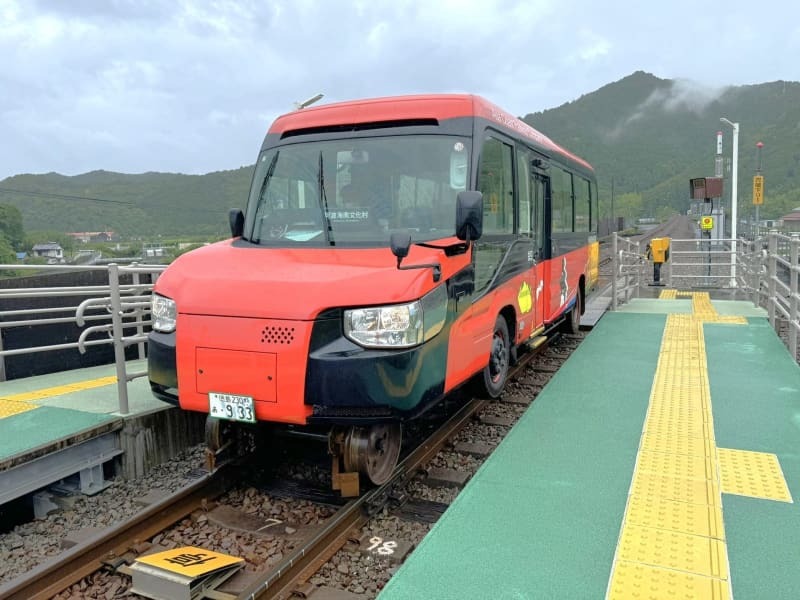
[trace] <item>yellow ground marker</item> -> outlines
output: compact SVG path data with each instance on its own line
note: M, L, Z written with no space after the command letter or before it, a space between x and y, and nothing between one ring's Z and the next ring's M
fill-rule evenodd
M776 454L719 448L718 455L722 479L721 482L722 492L732 494L792 503L793 501Z
M0 418L4 418L38 408L35 404L30 404L30 403L0 398Z
M29 402L38 400L42 400L46 398L80 391L115 384L117 380L116 376L109 376L75 383L16 394L0 397L1 400L20 402Z
M792 502L776 455L716 448L703 330L703 323L747 323L743 317L718 315L707 293L663 290L660 298L691 297L693 314L668 314L641 440L606 597L610 599L635 598L730 599L729 570L721 493L733 493Z

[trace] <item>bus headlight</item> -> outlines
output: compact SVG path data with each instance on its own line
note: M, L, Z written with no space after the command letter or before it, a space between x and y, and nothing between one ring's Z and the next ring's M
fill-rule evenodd
M176 325L176 319L177 315L176 304L173 300L155 293L152 295L152 307L153 323L152 327L156 331L164 333L169 333L175 331Z
M418 301L405 304L344 310L344 332L347 337L361 346L373 348L393 347L398 348L406 348L421 344L436 335L444 326L447 308L447 294L445 285L441 285Z

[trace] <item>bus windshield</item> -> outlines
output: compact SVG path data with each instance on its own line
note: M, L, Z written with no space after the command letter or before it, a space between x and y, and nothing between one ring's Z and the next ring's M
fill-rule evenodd
M409 230L414 241L428 241L454 235L456 195L467 188L469 165L469 142L467 138L433 135L408 135L403 136L369 137L294 143L267 149L259 156L248 203L244 237L252 243L283 247L347 245L388 246L391 232Z

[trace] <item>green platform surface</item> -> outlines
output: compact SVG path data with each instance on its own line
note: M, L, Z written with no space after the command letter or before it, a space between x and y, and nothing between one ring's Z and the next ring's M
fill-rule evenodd
M634 466L666 317L662 315L608 313L570 357L381 593L379 599L552 598L601 598L605 595Z
M749 327L706 323L704 330L717 447L776 454L794 502L790 503L723 494L723 515L727 540L733 596L738 599L800 599L800 369L765 319L750 319Z
M37 406L31 410L0 418L0 464L13 457L15 461L22 455L51 446L101 426L106 429L109 422L120 421L126 416L119 412L119 400L116 383L99 387L54 395L26 402ZM12 398L17 395L116 375L115 365L104 365L32 377L0 382L0 398ZM135 379L128 383L128 415L137 415L164 409L169 405L156 399L152 394L146 377ZM146 361L128 361L126 368L128 373L140 372L146 368Z
M31 410L0 419L0 461L47 445L80 433L104 423L115 421L118 417L70 409L41 406Z
M692 304L682 300L642 301L637 310L606 314L539 396L380 594L380 600L413 599L601 599L605 597L666 321L658 302ZM751 314L748 325L712 324L704 325L717 445L721 447L778 453L792 495L800 498L800 370L759 311L748 312L746 303L733 302L722 309L715 300L715 309L726 314ZM723 494L723 508L734 598L800 598L800 514L797 505Z

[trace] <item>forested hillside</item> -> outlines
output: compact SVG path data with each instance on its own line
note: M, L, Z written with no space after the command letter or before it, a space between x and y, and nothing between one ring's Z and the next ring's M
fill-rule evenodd
M228 232L228 212L230 208L244 208L253 168L249 167L200 175L149 173L132 175L98 171L70 177L52 173L41 175L19 175L0 181L0 204L11 204L18 207L22 214L26 231L50 231L65 232L88 231L113 231L122 236L191 235L195 234L217 236Z
M585 158L595 166L599 179L601 198L608 211L613 177L616 213L628 216L663 216L665 212L684 211L688 208L688 180L693 177L713 176L717 131L723 131L723 155L730 158L732 151L732 127L719 121L721 116L740 124L739 147L739 213L746 218L752 209L752 178L755 168L757 141L764 142L762 161L765 180L765 202L761 209L762 217L778 217L800 204L800 82L778 82L713 90L693 83L660 79L647 73L638 72L558 108L524 116L524 120L550 137ZM726 181L727 193L731 185Z
M638 72L557 108L524 116L524 120L594 165L598 175L603 216L609 216L613 180L616 215L632 218L644 216L662 217L688 208L688 179L713 175L717 130L724 132L724 154L731 156L731 127L719 122L721 116L740 123L739 214L747 218L751 211L751 184L755 166L755 143L763 141L763 173L765 177L765 203L760 212L763 218L779 217L800 204L800 82L778 82L713 90L694 83L661 79L643 72ZM56 174L20 175L0 181L0 203L18 207L27 231L116 231L122 236L193 235L222 236L227 232L227 210L245 206L252 170L251 166L199 176L161 173L130 175L99 171L71 177Z

